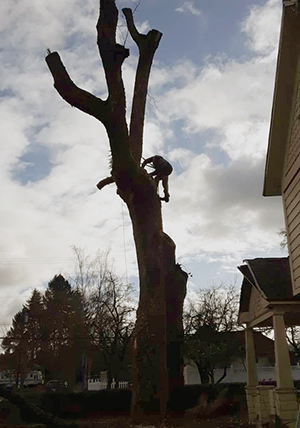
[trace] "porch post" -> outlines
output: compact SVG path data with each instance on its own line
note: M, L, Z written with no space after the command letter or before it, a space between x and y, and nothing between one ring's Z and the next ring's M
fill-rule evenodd
M287 427L292 427L296 418L298 407L296 393L293 382L289 353L288 349L284 319L284 313L276 312L273 315L273 323L275 339L275 362L276 369L277 387L275 390L275 400L276 412L282 422L286 424Z
M247 327L245 331L246 353L247 378L246 395L247 399L248 415L250 424L256 424L257 418L257 410L256 406L257 400L257 388L258 382L257 377L256 360L253 333L253 329Z

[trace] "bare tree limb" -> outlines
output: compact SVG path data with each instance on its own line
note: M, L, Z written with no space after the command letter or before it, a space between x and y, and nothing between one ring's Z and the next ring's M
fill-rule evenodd
M135 25L133 18L133 14L131 9L129 8L123 8L122 11L126 19L127 27L130 34L132 38L139 47L143 41L146 40L147 36L140 33L138 31Z
M109 99L111 99L113 107L120 107L124 109L124 120L125 118L125 92L121 74L121 67L124 61L129 55L129 50L123 46L116 43L116 32L118 17L118 11L115 4L115 0L100 0L100 15L96 26L97 30L97 42L105 73L107 84L108 85Z
M118 185L122 182L126 171L129 167L130 161L130 155L129 136L126 118L126 104L124 84L122 78L121 67L124 61L129 55L129 50L122 46L116 43L116 32L118 16L118 11L115 4L115 0L100 0L100 15L96 26L97 32L97 42L104 69L109 95L107 100L109 113L106 128L110 143L113 163L112 166L112 173Z
M130 127L130 140L131 152L133 157L137 163L140 163L142 153L143 133L145 112L148 86L151 68L155 52L158 46L163 33L153 29L146 35L140 34L136 28L131 9L126 8L122 10L127 22L127 26L132 38L138 46L140 55L136 73L135 85L134 89Z
M107 103L88 92L76 86L74 82L72 81L57 52L47 54L46 61L54 80L54 86L63 99L72 106L77 108L84 112L93 116L103 123L105 123L107 112Z
M109 177L108 177L99 181L98 185L97 183L97 188L100 190L107 185L113 183L115 181L113 177L111 176Z

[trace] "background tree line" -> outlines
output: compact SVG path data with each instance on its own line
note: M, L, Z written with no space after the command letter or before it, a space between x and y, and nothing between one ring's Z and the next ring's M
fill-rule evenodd
M137 305L133 287L125 282L115 273L113 265L109 258L109 252L99 252L93 258L85 254L82 249L73 247L76 261L74 277L67 280L60 274L55 276L49 283L44 293L34 289L30 298L19 312L14 316L11 327L2 342L3 353L0 357L1 369L12 369L24 378L29 370L39 369L43 371L46 379L66 379L71 386L83 380L84 372L91 376L99 376L100 371L107 371L108 383L109 388L113 377L117 383L122 380L131 379L132 364L131 339L135 321L135 313ZM184 357L194 362L197 366L202 383L214 382L213 370L216 366L224 368L224 376L233 359L243 358L244 350L240 343L230 332L238 329L237 320L239 293L234 285L228 286L222 284L197 291L193 300L188 300L184 312Z
M2 348L4 352L0 357L1 370L13 370L17 378L24 379L28 370L43 370L46 379L60 379L68 382L70 386L83 381L84 373L94 376L99 376L101 370L107 370L109 384L113 377L118 382L122 376L130 376L127 372L129 367L127 350L134 324L134 316L135 304L132 286L125 283L115 274L112 263L108 260L108 253L98 252L94 258L85 255L83 250L74 247L76 259L76 276L67 280L60 274L55 276L49 283L44 293L35 289L29 299L20 311L14 316L11 327L2 341Z

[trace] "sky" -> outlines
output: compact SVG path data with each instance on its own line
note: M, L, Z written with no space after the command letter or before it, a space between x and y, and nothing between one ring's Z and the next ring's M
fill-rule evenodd
M275 74L282 4L281 0L141 0L139 5L131 0L117 0L117 8L130 7L135 10L134 17L139 30L147 33L152 27L162 32L163 36L152 67L145 124L143 157L160 154L172 163L174 169L169 181L171 199L169 203L163 203L164 229L176 243L177 260L190 274L188 292L215 284L236 282L238 288L242 280L237 268L244 260L259 257L283 257L278 232L284 225L281 197L264 198L262 192ZM101 192L95 187L99 180L109 175L109 146L105 130L101 123L64 102L53 88L53 81L44 59L47 49L58 51L71 77L77 85L105 99L107 92L102 66L97 50L95 26L98 18L99 0L70 0L46 2L38 0L0 0L0 125L1 133L0 156L0 301L1 307L0 324L8 323L30 296L34 288L43 290L54 275L61 273L67 278L74 276L74 256L72 245L82 248L90 255L109 249L118 274L138 287L138 273L131 225L127 209L116 193L115 185L106 186ZM130 49L130 56L124 63L123 74L127 95L127 112L129 116L137 56L137 49L127 32L121 11L117 33L118 41Z

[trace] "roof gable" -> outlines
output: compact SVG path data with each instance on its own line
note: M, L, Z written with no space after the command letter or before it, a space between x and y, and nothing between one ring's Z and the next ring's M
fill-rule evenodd
M290 272L289 260L288 256L283 258L258 258L250 260L245 260L252 275L254 282L263 293L268 300L277 299L292 299L293 297L292 282Z
M282 258L260 258L244 260L245 264L238 267L243 275L243 280L241 290L239 308L239 322L242 323L246 320L245 315L248 321L254 320L267 311L268 304L274 301L287 301L294 300L292 288L292 282L290 273L289 258L286 257Z

